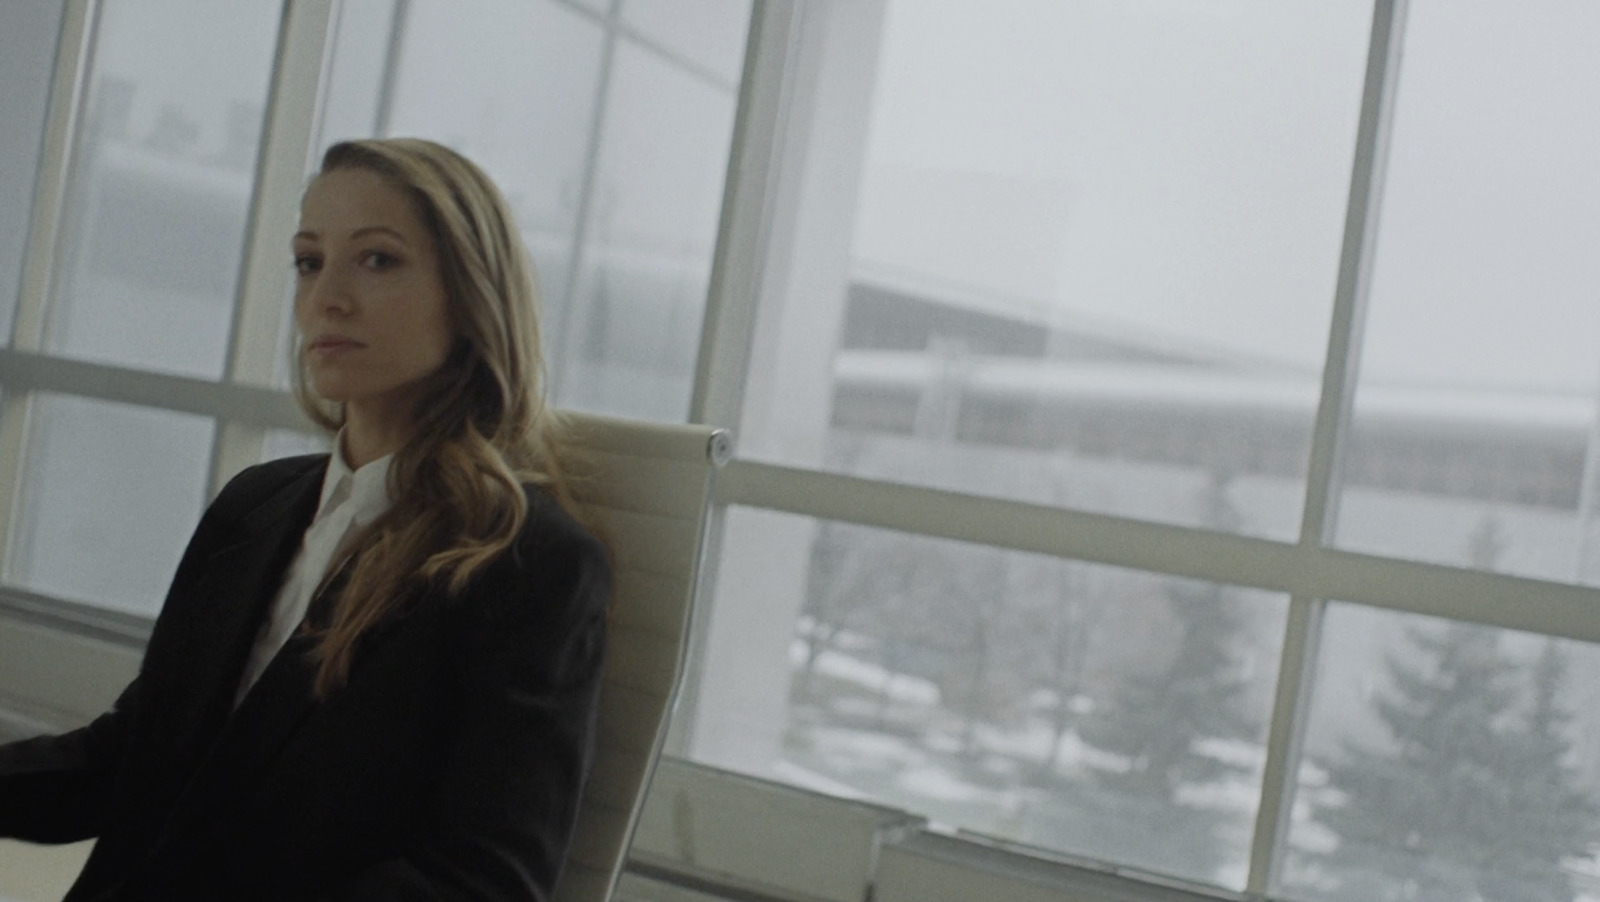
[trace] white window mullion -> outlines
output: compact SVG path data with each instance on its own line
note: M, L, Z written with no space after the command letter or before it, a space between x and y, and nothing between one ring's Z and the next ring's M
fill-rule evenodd
M410 0L395 0L389 16L388 39L377 101L377 110L374 126L374 135L380 137L388 135L401 56L401 51L405 38L406 24L409 20Z
M55 269L55 250L59 239L74 140L81 118L81 103L98 5L94 0L69 0L64 10L39 165L20 294L11 339L11 348L24 351L40 351L44 340L46 312Z
M739 422L770 229L776 212L777 177L801 28L801 5L791 0L753 0L715 248L713 256L688 420L728 428L737 449ZM680 698L687 699L690 710L697 703L707 655L711 605L721 556L726 504L714 503L710 513L695 616L691 624L690 645ZM693 743L693 716L675 717L665 745L668 752L685 756Z
M1318 410L1314 427L1301 532L1301 544L1322 545L1331 541L1338 512L1337 488L1345 446L1345 434L1358 376L1360 346L1376 243L1394 97L1397 84L1407 0L1376 0L1341 252Z
M1358 363L1374 255L1408 0L1375 0L1368 57L1320 402L1314 427L1300 542L1303 550L1321 549L1332 540L1338 511L1337 490L1358 372ZM1275 880L1283 859L1326 599L1297 591L1291 599L1281 657L1246 891L1265 895Z
M1297 595L1291 596L1267 741L1267 751L1251 849L1250 868L1246 884L1249 891L1265 895L1279 873L1291 823L1291 812L1310 701L1325 604L1322 599Z
M333 0L298 0L285 4L257 168L226 369L226 380L261 385L270 383L275 370L284 307L290 288L289 239L297 223L299 203L317 120L334 6ZM210 493L215 494L230 476L259 459L266 429L226 420L221 424L213 447Z
M778 172L792 90L801 12L797 4L783 0L754 0L716 246L714 252L689 416L690 422L713 425L733 431L736 437L761 285L776 207Z
M98 4L93 0L68 0L63 13L38 170L20 290L11 339L11 349L32 352L43 347L47 310L73 147L81 112L80 108ZM6 390L0 404L0 557L1 573L9 556L11 527L16 515L31 406L31 392Z

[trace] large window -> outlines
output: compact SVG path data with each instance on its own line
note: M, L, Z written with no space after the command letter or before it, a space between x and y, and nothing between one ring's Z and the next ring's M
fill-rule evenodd
M286 399L288 249L298 194L328 142L367 135L424 135L462 149L504 186L540 273L552 391L563 407L730 427L737 453L719 476L709 575L670 755L738 792L751 837L791 835L769 823L798 809L758 800L803 795L805 815L854 825L807 850L864 899L875 863L949 849L1015 856L1060 872L1117 874L1119 898L1245 894L1296 901L1600 899L1600 669L1600 195L1600 11L1587 0L1193 0L400 0L227 4L177 0L64 0L0 6L0 169L34 177L0 184L0 547L0 629L15 612L77 632L150 619L204 499L245 463L320 446ZM761 875L759 852L696 835L688 812L673 845ZM668 898L711 898L727 871L697 871ZM34 698L29 724L60 709ZM791 892L756 880L762 899Z
M1594 714L1600 659L1596 645L1339 603L1330 607L1323 638L1326 653L1312 703L1283 880L1287 893L1310 899L1390 899L1414 885L1416 899L1553 899L1592 898L1596 888L1595 844L1600 838L1600 810L1594 791L1600 759Z
M1600 148L1600 60L1574 43L1600 26L1600 8L1576 2L1458 4L1432 1L1411 3L1381 218L1376 225L1373 277L1341 498L1337 542L1347 548L1461 566L1484 567L1552 580L1600 584L1600 531L1596 524L1600 372L1600 258L1600 178L1591 152ZM1473 534L1492 529L1500 546L1492 558L1470 555Z
M612 4L603 10L552 0L477 3L359 0L338 4L218 4L188 0L115 0L103 3L5 9L7 41L35 38L5 58L25 90L5 106L8 171L35 173L33 202L5 206L0 263L12 327L12 382L30 390L8 395L5 419L11 519L3 579L18 589L113 610L152 616L208 494L245 462L321 446L282 404L290 359L287 274L295 201L323 146L345 137L416 134L452 145L487 166L515 207L541 278L555 401L568 406L671 420L686 418L749 14L742 0L694 9L707 28L648 4ZM81 60L82 75L50 85L57 64L37 39L60 31L60 56ZM36 276L24 286L24 245Z
M784 237L757 280L748 381L737 411L740 456L727 473L718 581L684 753L708 764L896 807L1003 845L1212 888L1311 899L1504 899L1520 883L1533 898L1569 900L1590 884L1600 843L1600 796L1587 651L1600 617L1571 607L1568 586L1592 581L1597 380L1595 235L1600 203L1587 153L1600 135L1593 57L1573 42L1596 26L1587 3L1167 3L891 1L806 7L770 215Z
M87 361L137 372L217 380L225 369L280 17L277 4L212 4L174 0L102 3L92 21L71 5L57 53L82 58L82 84L56 85L52 130L34 140L46 148L34 166L65 160L64 166L35 182L33 230L30 265L42 276L8 289L15 310L11 347L57 360ZM8 478L15 486L4 580L32 591L153 615L205 499L215 424L208 419L159 409L163 404L113 404L67 394L15 394L5 405ZM38 129L43 117L18 123Z
M792 522L781 525L813 539L804 579L805 601L787 648L788 712L770 773L801 786L868 798L984 835L1208 882L1244 884L1288 599L1269 592L834 522ZM730 531L770 528L761 515L736 507L727 518Z

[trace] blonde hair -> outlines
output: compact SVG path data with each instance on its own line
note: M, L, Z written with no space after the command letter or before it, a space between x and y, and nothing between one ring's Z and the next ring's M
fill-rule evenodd
M562 426L544 402L544 363L540 350L537 288L514 220L499 190L476 165L445 146L416 138L337 142L324 153L320 173L362 169L379 175L408 196L434 240L446 295L447 313L455 339L444 365L424 383L413 412L414 431L394 457L388 476L393 506L358 537L349 576L327 623L318 628L316 692L322 698L345 684L358 640L385 617L433 587L457 595L479 571L510 547L529 513L522 483L537 483L569 511L573 508L562 466ZM344 407L320 400L309 390L303 349L297 345L294 390L300 405L315 422L333 432L344 425Z

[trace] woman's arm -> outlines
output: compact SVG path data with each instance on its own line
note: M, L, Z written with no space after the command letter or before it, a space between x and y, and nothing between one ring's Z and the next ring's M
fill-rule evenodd
M356 875L333 896L339 900L466 899L547 900L560 871L590 760L605 641L605 608L610 598L610 573L603 547L562 515L546 513L553 520L526 531L515 558L495 566L465 595L455 653L459 656L462 694L459 727L427 824L421 826L403 857L382 862Z
M122 693L112 709L82 728L56 736L38 737L0 747L0 836L49 843L71 842L98 836L116 800L118 773L131 745L139 744L139 715L144 681L137 677ZM307 456L250 468L233 478L207 509L184 550L167 596L168 601L190 590L229 531L232 520L239 512L251 510L295 477L322 464L320 456ZM164 603L153 630L153 637L170 628L168 604Z
M0 746L0 836L42 843L67 843L98 836L112 795L115 769L126 741L127 726L138 699L139 683L136 678L124 691L112 709L84 727L61 735L38 737Z

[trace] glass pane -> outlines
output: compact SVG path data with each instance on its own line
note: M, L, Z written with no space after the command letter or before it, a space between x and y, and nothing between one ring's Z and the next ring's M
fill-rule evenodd
M702 762L910 810L943 824L1025 844L1236 889L1243 888L1287 600L1282 595L765 511L733 508L726 524L710 636L693 713L691 756Z
M1600 31L1600 5L1574 0L1525 5L1485 0L1417 0L1411 2L1351 437L1347 450L1337 541L1348 548L1435 562L1490 568L1554 580L1600 584L1600 486L1600 263L1600 169L1600 61L1589 38ZM1475 534L1492 533L1491 553L1471 554Z
M627 42L617 46L587 233L582 280L552 351L558 401L565 406L642 418L681 421L687 416L734 116L735 97L729 88L711 84Z
M154 615L159 609L182 552L204 508L213 434L211 419L186 414L52 394L35 395L22 483L22 503L5 574L8 582L36 592L135 613Z
M1281 889L1294 898L1351 902L1502 900L1557 902L1594 898L1600 869L1595 850L1600 837L1600 725L1594 687L1600 684L1600 650L1595 645L1335 603L1328 609Z
M372 136L378 131L389 84L385 82L387 60L404 27L399 0L345 0L338 5L331 38L332 48L326 66L319 126L309 163L313 170L320 159L320 149L339 140ZM462 75L453 68L439 74Z
M261 460L264 462L286 457L317 453L328 453L331 449L331 437L320 433L315 434L291 430L274 429L268 430L263 445Z
M741 443L743 452L780 462L855 472L891 446L904 480L1171 522L1196 523L1185 492L1151 491L1150 482L1195 483L1222 469L1240 492L1238 531L1286 539L1296 536L1335 279L1371 14L1371 2L1225 4L891 1L881 21L862 11L839 10L812 93L797 97L794 221L785 223L787 279L771 279L760 313L777 339L757 346ZM1015 467L1061 474L1062 495L1050 479L992 476Z
M670 53L681 56L690 64L703 69L729 86L736 86L740 82L750 13L750 0L624 0L622 10L624 22L636 29L648 40Z
M64 0L52 2L12 3L0 5L0 83L7 87L0 95L0 172L6 175L0 182L0 336L9 341L19 291L45 119Z
M202 0L139 0L100 5L92 60L86 76L86 107L65 218L66 226L48 330L47 349L66 356L210 378L222 375L280 13L276 3L215 3Z

